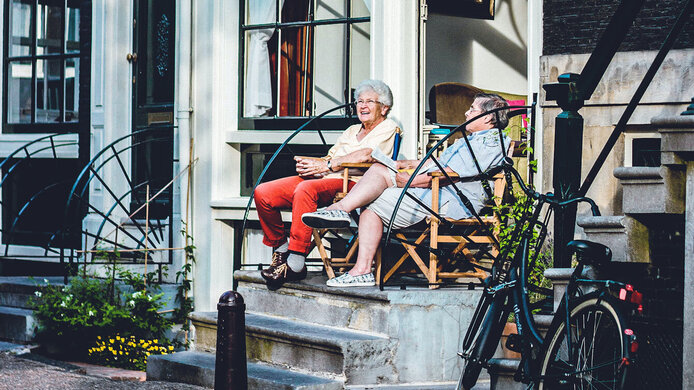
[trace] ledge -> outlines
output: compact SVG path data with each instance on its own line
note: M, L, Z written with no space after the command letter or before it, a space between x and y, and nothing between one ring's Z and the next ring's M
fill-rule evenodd
M243 220L245 211L249 197L245 196L246 197L235 197L212 200L210 203L213 219L229 223ZM249 213L248 219L254 221L258 221L258 218L254 203L252 203ZM281 211L282 220L285 222L291 222L291 210Z
M239 130L237 131L227 131L225 137L225 142L229 144L280 144L286 140L295 130ZM291 142L293 144L306 144L310 145L314 144L321 145L323 144L316 130L305 130L296 135ZM321 131L324 136L327 144L334 144L343 131L329 130Z

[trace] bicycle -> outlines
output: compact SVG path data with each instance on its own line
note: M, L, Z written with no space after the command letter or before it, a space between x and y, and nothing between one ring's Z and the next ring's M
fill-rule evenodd
M629 371L638 350L636 335L629 326L628 315L641 312L643 295L628 284L612 280L590 278L583 274L596 273L611 260L611 250L602 244L581 240L572 241L567 245L571 253L575 253L578 263L571 276L564 295L544 338L534 322L528 291L534 288L528 284L529 269L534 265L547 229L547 221L552 210L573 203L585 202L589 204L593 215L600 215L598 207L591 198L579 197L563 200L559 199L551 193L543 194L526 187L518 172L506 161L483 175L491 177L500 169L516 178L519 186L532 203L515 223L510 242L519 243L515 248L505 247L494 261L490 276L484 281L484 290L463 341L462 350L459 354L466 362L458 383L457 389L470 389L475 385L482 368L486 368L500 340L503 328L511 312L515 314L518 334L509 336L506 347L522 354L514 379L537 389L592 388L623 389L627 384ZM539 230L539 238L532 243L533 232ZM539 220L546 205L545 222Z

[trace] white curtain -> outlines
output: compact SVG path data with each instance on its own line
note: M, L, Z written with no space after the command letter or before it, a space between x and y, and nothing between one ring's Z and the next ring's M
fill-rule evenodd
M248 50L244 106L244 117L255 117L267 115L268 111L272 108L272 92L269 53L267 44L275 30L271 28L267 29L250 30L247 45ZM275 0L249 0L247 4L249 9L249 19L248 24L263 24L276 22L276 6ZM280 10L284 1L280 1Z

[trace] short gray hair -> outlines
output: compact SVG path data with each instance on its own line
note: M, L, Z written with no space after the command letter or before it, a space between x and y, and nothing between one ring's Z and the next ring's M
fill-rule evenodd
M484 112L497 108L506 107L510 106L504 98L497 94L487 93L480 93L475 95L474 99L480 99L480 109ZM509 120L508 117L508 110L500 110L492 114L493 125L500 130L504 130L508 125Z
M387 84L380 80L375 80L369 79L361 82L356 88L354 93L354 97L355 101L358 100L359 96L364 92L371 90L378 94L378 101L382 104L391 108L392 108L393 104L393 96L391 90Z

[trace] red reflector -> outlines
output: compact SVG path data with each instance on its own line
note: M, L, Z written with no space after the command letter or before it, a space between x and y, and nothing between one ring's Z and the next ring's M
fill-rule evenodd
M643 306L639 304L637 308L638 313L641 314L643 313Z
M626 301L627 294L627 290L623 288L621 288L619 292L619 299L624 301L625 299Z
M633 303L638 304L642 304L643 294L637 291L633 291L633 292L631 295L630 301Z
M632 353L636 353L638 350L639 345L638 342L634 341L631 344L630 348L630 352Z
M630 336L634 335L634 333L632 329L625 329L624 332L626 335Z

